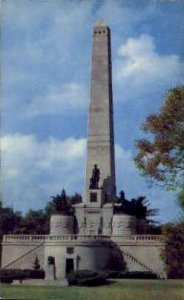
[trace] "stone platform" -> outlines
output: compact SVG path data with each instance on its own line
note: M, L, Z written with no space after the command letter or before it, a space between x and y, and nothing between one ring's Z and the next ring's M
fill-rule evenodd
M72 261L73 267L74 270L89 269L97 269L101 270L108 268L108 264L112 257L120 255L125 262L128 271L147 271L155 273L161 278L166 277L164 270L164 266L160 254L165 245L164 240L164 236L160 235L126 235L122 236L86 235L59 235L55 236L51 235L5 235L2 244L3 249L2 254L2 269L18 268L23 269L32 268L33 263L36 256L38 257L41 267L45 270L47 274L50 274L47 262L49 256L54 257L56 263L55 268L56 279L62 279L65 275L67 261ZM53 278L49 277L50 281Z

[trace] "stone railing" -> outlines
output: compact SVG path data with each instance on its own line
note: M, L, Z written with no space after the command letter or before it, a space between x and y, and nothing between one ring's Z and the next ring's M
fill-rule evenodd
M117 235L115 236L111 236L111 239L115 242L164 242L165 238L164 235L128 235L122 236L124 235L120 236L121 235L117 236Z
M46 241L44 242L63 241L81 241L100 240L109 240L111 239L110 236L98 235L4 235L3 240L3 242L27 242L31 241L32 242L41 242L39 243Z
M145 242L149 243L156 242L164 242L164 236L162 235L118 235L114 236L106 235L56 235L4 235L3 238L3 242L31 242L40 243L44 242L49 243L47 242L62 241L88 241L95 240L104 241L108 241L112 240L114 242L126 242L124 243L131 242Z

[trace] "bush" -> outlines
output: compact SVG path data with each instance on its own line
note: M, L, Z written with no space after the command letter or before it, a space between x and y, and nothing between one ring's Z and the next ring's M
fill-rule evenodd
M74 271L68 274L67 278L68 280L69 285L88 286L95 286L104 284L107 282L107 278L111 278L134 279L157 279L157 275L153 273L149 272L134 271L128 272L110 270L100 271L85 270L82 270L78 271Z
M2 277L1 279L0 277L0 282L3 283L12 283L13 282L13 278L7 277Z
M129 272L119 272L119 278L137 279L156 279L158 278L156 274L146 271L142 272L144 271L133 271Z
M166 272L167 272L168 278L176 279L177 278L184 278L184 221L182 221L182 222L174 224L167 224L162 227L162 232L165 236L165 247L162 251L161 255L163 260L164 260Z
M153 273L149 272L137 271L125 271L127 272L121 271L107 270L105 271L107 278L119 278L138 279L157 279L157 275Z
M108 269L109 270L105 270L106 277L109 278L119 278L120 271L119 271Z
M39 270L23 269L25 270L19 269L2 269L0 272L0 281L3 283L10 283L14 280L34 279L44 279L45 275L45 274L44 270Z
M95 286L105 284L107 276L105 272L100 271L84 270L80 270L78 271L74 271L68 274L67 278L68 280L69 285L90 286Z

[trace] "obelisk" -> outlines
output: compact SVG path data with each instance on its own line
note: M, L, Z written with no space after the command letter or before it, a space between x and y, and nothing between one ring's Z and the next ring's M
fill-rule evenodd
M115 179L115 169L114 146L113 114L112 76L111 73L111 46L110 29L103 21L99 21L93 28L92 64L91 69L91 82L90 101L88 127L87 150L86 175L86 195L84 201L85 203L93 202L98 202L98 204L103 204L113 202L116 194ZM98 193L97 198L95 198L95 191ZM98 175L95 179L95 171Z

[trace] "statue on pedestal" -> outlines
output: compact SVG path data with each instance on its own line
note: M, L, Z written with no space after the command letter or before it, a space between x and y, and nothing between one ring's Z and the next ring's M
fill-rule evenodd
M90 179L90 184L89 188L92 189L97 189L99 188L98 184L100 179L100 171L96 164L95 164L93 169L92 172L92 177Z

